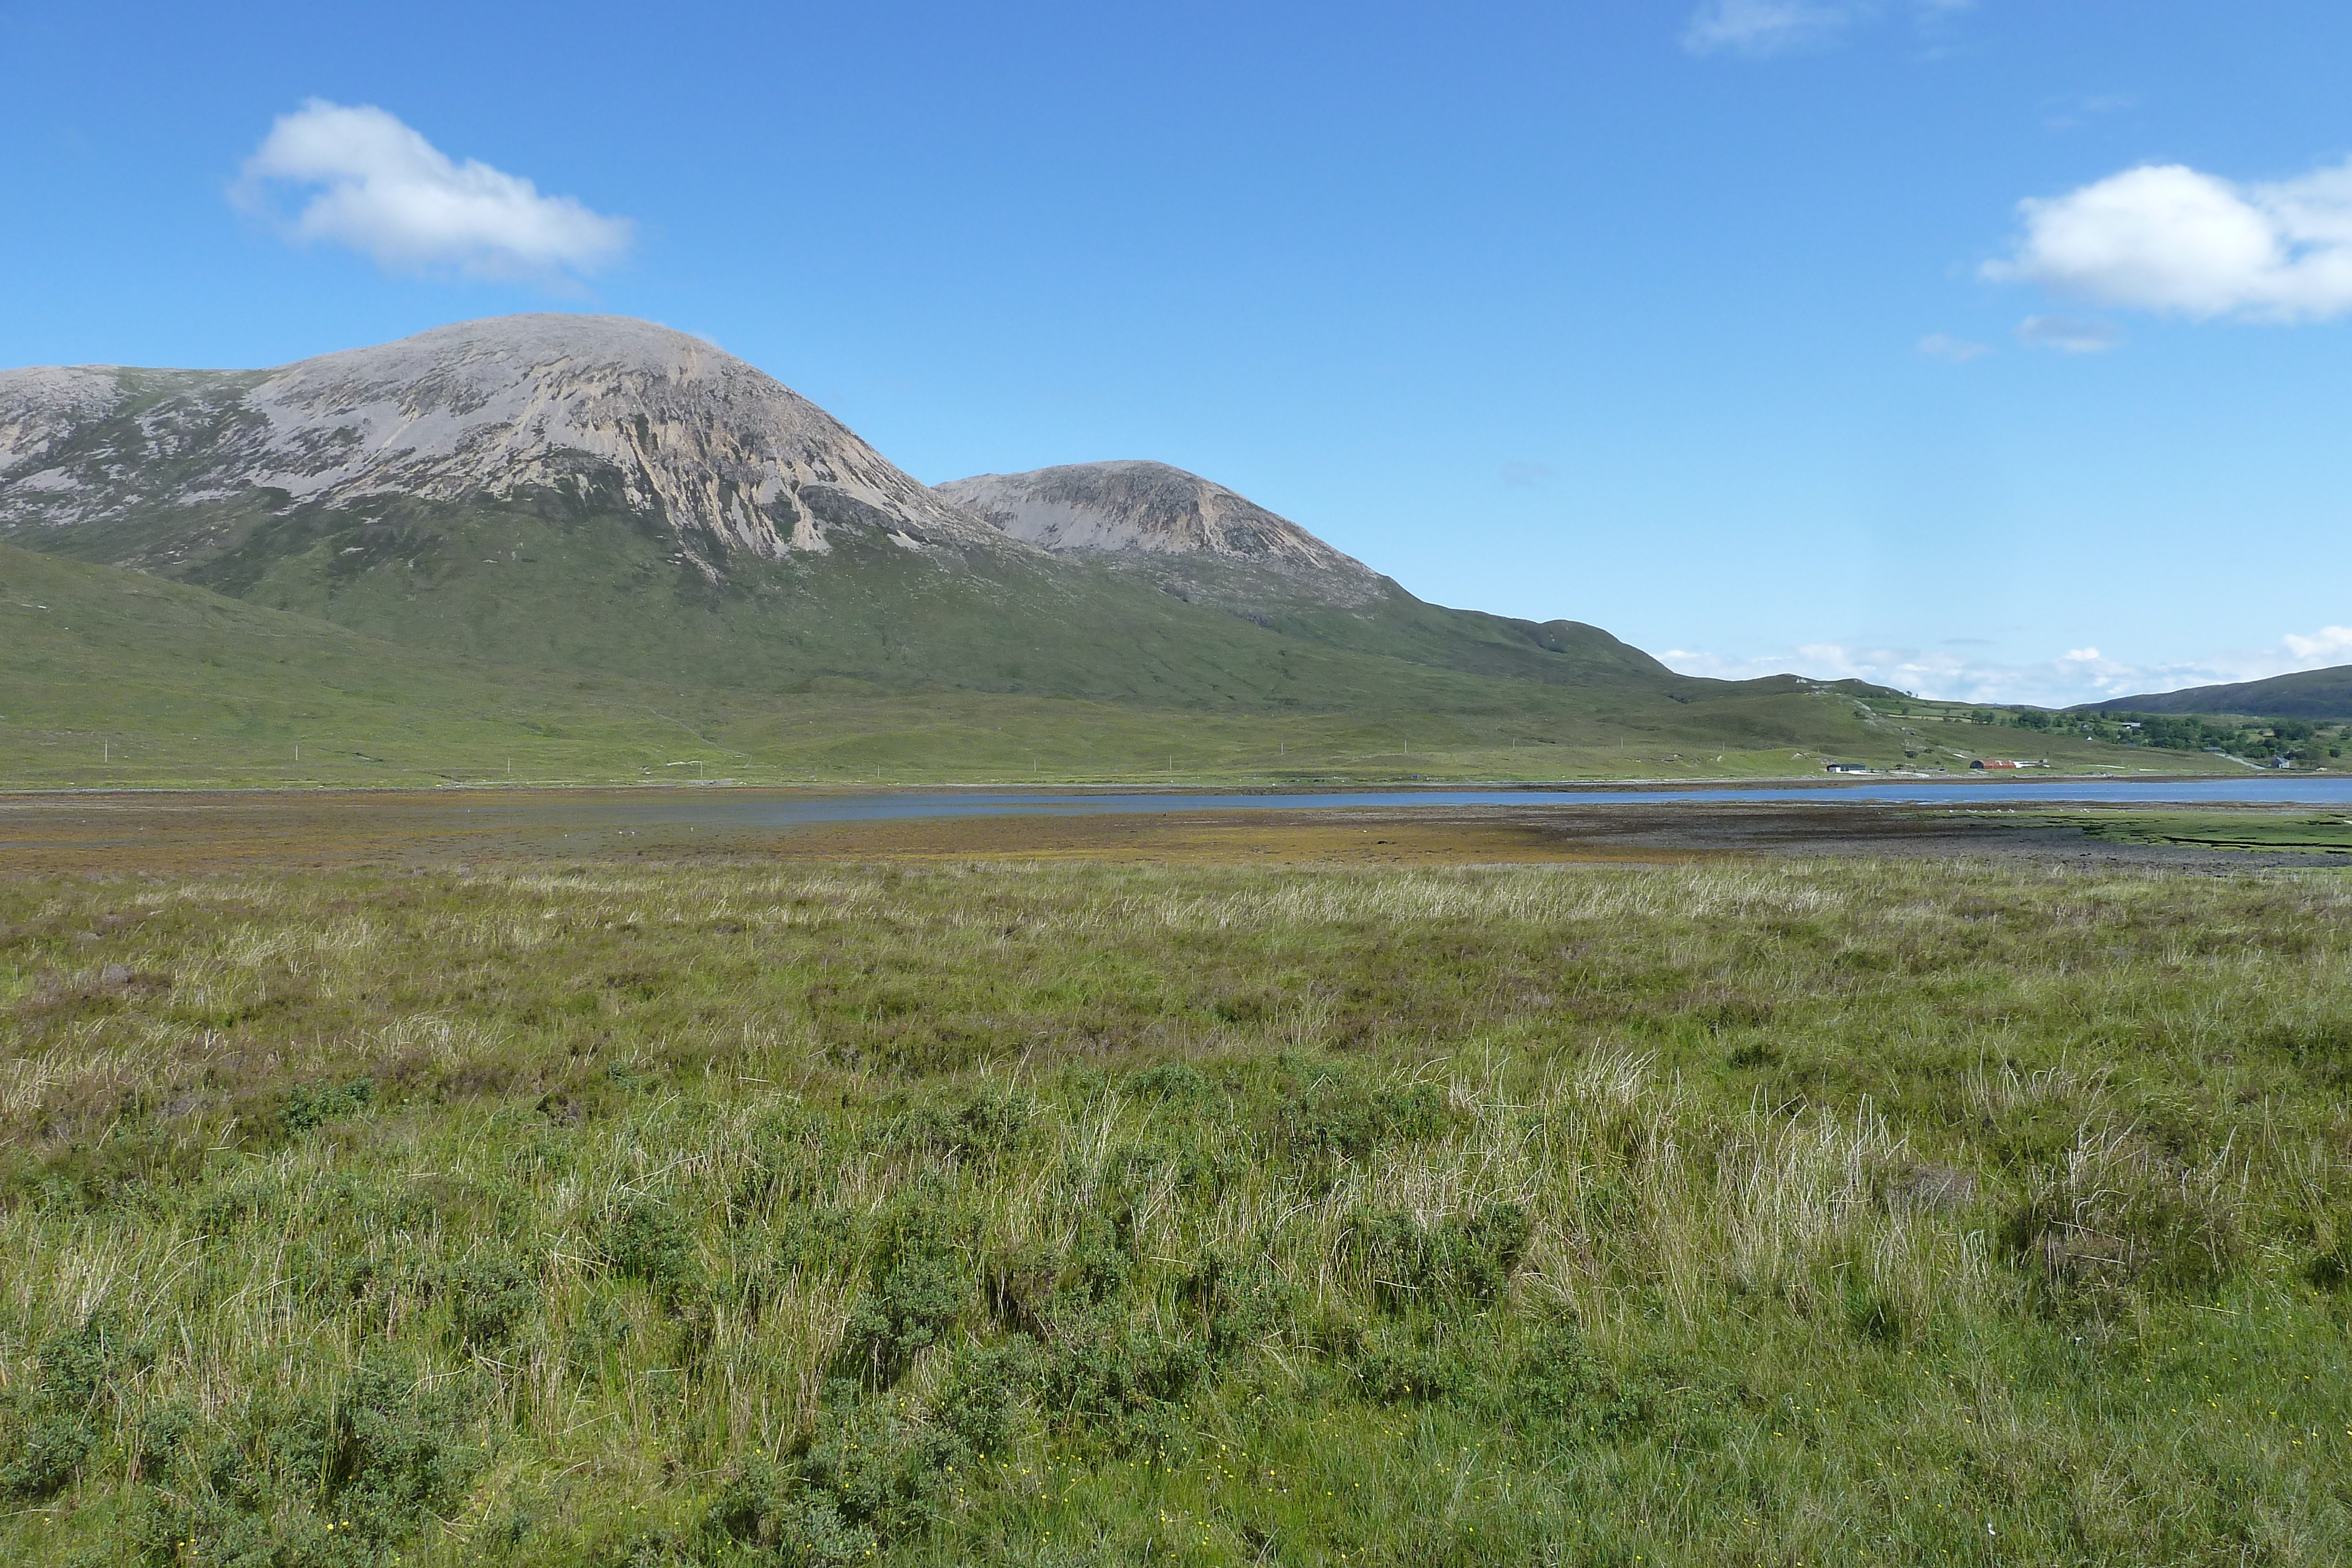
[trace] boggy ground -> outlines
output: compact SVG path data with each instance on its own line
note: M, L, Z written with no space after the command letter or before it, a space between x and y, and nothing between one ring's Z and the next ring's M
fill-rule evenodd
M764 796L728 790L487 789L457 791L232 791L0 795L0 872L198 873L249 867L454 866L537 862L554 856L656 862L753 855L782 861L999 861L1215 865L1448 865L1603 862L1675 863L1727 855L1927 856L2231 871L2341 863L2352 852L2352 825L2306 809L2205 807L2192 812L2073 806L2062 800L1989 792L1984 804L1927 809L1822 800L1624 802L1600 793L1580 801L1283 810L1275 793L1265 808L1117 815L1006 815L828 822L781 827L727 821L728 807ZM698 826L674 820L679 804L709 810Z
M0 899L0 1560L126 1565L1005 1563L2336 1563L2351 1533L2352 889L2322 873L2221 876L1916 859L1498 870L804 864L708 856L692 862L14 877Z
M938 862L973 860L1180 864L1494 865L1577 862L1669 864L1727 857L1963 858L2050 864L2224 872L2343 864L2352 850L2352 827L2313 825L2311 810L2212 808L2192 816L2129 810L1950 808L1778 801L1632 803L1598 799L1572 803L1198 812L1132 817L992 817L814 824L759 842L759 852L782 859Z

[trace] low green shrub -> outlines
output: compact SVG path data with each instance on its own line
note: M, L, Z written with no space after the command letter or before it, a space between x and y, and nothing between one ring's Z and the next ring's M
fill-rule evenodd
M538 1270L525 1260L504 1251L478 1251L462 1260L448 1274L446 1288L450 1301L452 1328L459 1349L494 1354L512 1344L539 1308L542 1295Z
M373 1079L362 1077L331 1086L320 1083L297 1083L288 1092L277 1113L278 1126L289 1135L306 1133L330 1122L354 1115L366 1109L374 1094Z
M1423 1140L1441 1134L1449 1125L1444 1092L1439 1085L1424 1082L1393 1084L1370 1082L1363 1070L1343 1062L1286 1060L1284 1066L1293 1080L1283 1091L1275 1113L1279 1139L1297 1154L1363 1159L1383 1144Z
M1201 1341L1135 1322L1094 1319L1066 1324L1046 1350L1039 1374L1039 1402L1045 1418L1060 1431L1098 1438L1117 1451L1149 1451L1164 1447L1177 1428L1184 1406L1213 1371L1213 1360Z
M682 1216L666 1198L646 1193L625 1199L605 1218L601 1243L604 1262L617 1276L646 1282L664 1304L675 1308L694 1293L703 1281L692 1236Z
M31 1385L0 1393L0 1495L25 1501L42 1502L62 1491L104 1439L110 1422L106 1408L120 1381L153 1358L152 1347L129 1337L121 1322L111 1313L94 1313L76 1330L53 1336L38 1348Z
M479 1386L466 1375L425 1375L418 1366L394 1358L363 1361L341 1385L315 1395L257 1395L217 1421L187 1423L159 1455L157 1484L141 1496L128 1531L150 1563L232 1563L241 1568L373 1568L430 1518L455 1507L488 1458L478 1424Z
M1504 1294L1533 1236L1531 1219L1523 1206L1511 1201L1490 1201L1470 1214L1447 1215L1426 1226L1403 1210L1366 1210L1351 1221L1350 1237L1358 1264L1368 1274L1378 1299L1392 1311L1417 1309L1443 1312L1484 1306Z
M843 1374L879 1389L893 1385L922 1352L942 1342L950 1328L979 1301L978 1280L966 1239L971 1223L937 1186L919 1186L888 1206L877 1220L866 1289L851 1309L841 1340L840 1364Z

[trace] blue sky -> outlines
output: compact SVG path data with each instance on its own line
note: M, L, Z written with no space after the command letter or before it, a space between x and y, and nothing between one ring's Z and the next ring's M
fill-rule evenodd
M698 332L814 397L924 480L1108 457L1158 457L1234 486L1441 602L1599 623L1694 672L1855 674L1939 695L2054 702L2352 661L2351 538L2352 6L2117 0L1588 0L1544 5L30 5L0 2L0 361L258 366L512 309L608 309Z

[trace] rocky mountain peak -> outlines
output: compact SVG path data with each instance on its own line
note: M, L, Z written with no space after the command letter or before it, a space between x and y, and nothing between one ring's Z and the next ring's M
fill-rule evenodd
M937 490L1017 539L1059 553L1204 561L1269 570L1351 598L1369 596L1381 589L1378 574L1298 526L1216 483L1167 464L1128 460L1061 465L1018 474L977 476L937 486Z
M142 399L140 380L158 373L93 368L15 371L0 379L0 522L63 525L105 517L129 503L108 476L161 447L194 459L178 465L180 497L193 503L243 492L279 493L289 506L344 506L387 495L437 502L539 492L616 494L628 509L663 517L705 570L730 550L767 557L829 548L827 533L842 527L870 528L905 547L1002 547L1001 536L891 465L832 416L754 367L695 337L630 318L540 313L454 324L388 344L321 355L226 383L193 384Z

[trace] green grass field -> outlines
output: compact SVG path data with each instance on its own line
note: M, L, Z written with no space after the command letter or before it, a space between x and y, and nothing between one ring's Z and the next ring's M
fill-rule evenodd
M2329 874L2215 878L1914 862L1397 873L778 866L714 861L667 867L518 863L497 872L17 879L0 884L0 1558L28 1563L181 1565L985 1563L2334 1564L2351 1538L2352 890Z

